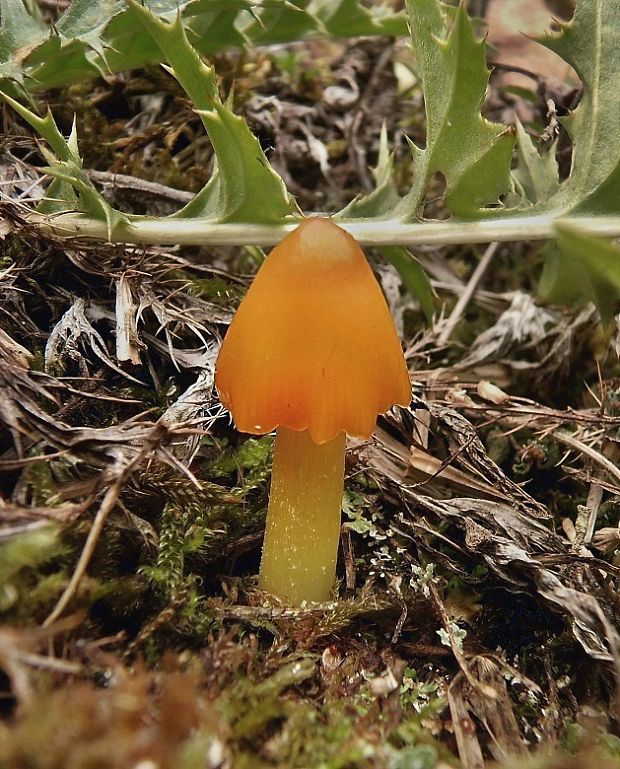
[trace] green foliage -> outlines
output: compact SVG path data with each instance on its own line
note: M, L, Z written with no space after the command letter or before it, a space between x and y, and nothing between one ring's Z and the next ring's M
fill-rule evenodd
M202 210L198 211L194 201L191 208L192 216L214 217L223 222L233 220L257 223L274 223L295 212L296 208L282 181L269 164L256 138L251 133L244 120L234 114L228 106L222 103L219 97L214 69L203 62L198 53L190 44L179 16L171 23L164 22L153 13L133 0L127 1L160 50L162 58L170 65L170 70L189 96L202 120L212 142L218 161L217 175L213 177L201 195Z
M198 657L185 652L180 657L170 653L156 672L145 671L141 664L112 686L97 685L90 676L54 689L46 685L23 705L13 728L4 730L0 724L0 753L7 766L27 766L33 769L136 766L147 760L161 767L188 769L227 765L242 769L313 767L320 769L435 769L442 757L440 749L420 741L421 727L407 721L396 727L398 703L371 694L365 677L380 675L381 669L373 668L371 648L350 656L334 670L322 668L320 655L294 652L282 657L276 652L266 657L257 650L256 644L228 633L213 637ZM427 707L420 713L433 717Z
M74 122L71 134L67 140L61 134L49 109L45 118L41 118L5 93L6 101L47 141L54 154L43 150L50 165L44 170L56 180L48 190L46 197L39 207L41 213L52 214L76 208L95 218L105 222L108 236L115 230L127 223L127 217L109 205L84 173L78 147L77 129Z
M438 683L426 683L418 679L417 671L412 668L406 668L403 675L403 679L400 690L401 694L401 703L405 709L409 709L413 712L419 713L427 707L438 690Z
M483 41L477 39L464 5L460 3L449 30L447 18L437 0L407 0L413 45L423 86L427 124L426 131L426 145L423 150L410 142L413 159L413 185L398 210L404 220L413 220L418 214L430 179L434 173L441 173L445 179L447 204L455 215L467 217L480 216L485 205L497 203L500 196L510 189L509 169L514 140L511 132L503 126L491 123L482 117L480 110L488 80Z
M525 130L521 122L517 120L517 129L519 164L513 174L515 180L521 189L522 199L528 201L526 205L548 200L559 189L559 182L558 167L555 155L556 141L540 154L531 138Z
M620 249L603 239L590 236L565 225L558 224L557 246L550 245L547 250L545 264L540 283L541 294L548 300L560 302L572 302L583 296L597 305L603 323L609 324L617 311L618 300L620 296Z
M366 505L365 498L361 495L348 489L345 489L342 502L342 512L350 519L346 524L347 529L362 535L374 531L376 527L370 522L364 514Z
M28 575L40 565L57 556L61 550L57 529L49 525L9 538L6 542L0 543L0 612L6 611L16 604L20 599L25 597L32 586Z
M30 16L21 0L3 0L0 4L0 20L2 24L0 31L0 78L21 84L24 80L23 60L32 47L41 41L46 33L46 27L38 14Z
M169 24L138 3L128 0L138 21L158 49L161 57L192 100L208 132L217 157L218 167L209 183L178 217L192 216L224 222L233 220L256 223L271 223L280 221L297 210L282 181L269 164L257 140L250 132L245 122L219 99L214 69L206 65L189 42L179 15ZM76 209L105 224L108 239L120 237L129 220L125 215L111 208L84 174L77 144L77 134L75 126L68 140L64 139L50 113L42 119L5 93L6 100L47 141L56 157L49 155L49 167L45 169L55 179L40 210L49 214Z
M235 487L242 494L263 484L270 473L273 441L269 435L261 438L250 438L245 441L234 451L222 451L216 460L209 465L208 472L213 477L221 477L237 473L239 479Z
M618 215L620 196L620 137L617 127L620 122L620 93L618 86L620 75L620 62L617 53L620 48L620 6L605 0L583 0L577 4L573 20L563 26L560 35L542 38L542 42L574 67L582 82L583 93L578 107L567 117L562 120L573 142L573 156L570 175L549 202L549 209L599 216L609 214Z
M33 2L27 10L22 0L0 0L2 27L0 34L0 80L8 80L8 89L17 85L22 94L26 91L30 93L106 74L159 63L159 50L139 20L139 14L123 0L73 0L53 25L45 22ZM143 5L169 22L179 19L200 55L212 55L227 48L284 43L319 35L349 36L354 35L406 35L405 17L381 3L369 11L357 0L258 0L200 0L177 2L170 0L147 0Z
M620 61L616 53L620 47L620 6L601 0L578 0L572 21L563 25L560 33L540 40L574 67L583 83L583 94L578 106L563 122L574 145L569 178L560 183L556 154L557 142L539 149L517 120L518 165L510 178L513 137L505 129L484 119L479 112L488 79L484 58L484 42L477 40L462 3L450 22L437 0L407 0L413 45L422 81L427 121L425 149L412 145L413 181L410 192L395 206L396 193L389 158L384 160L374 193L355 201L343 214L396 217L408 222L419 216L431 176L439 171L445 179L446 204L457 217L498 220L497 235L514 215L556 223L557 245L548 246L540 293L552 299L570 301L583 296L595 302L604 321L609 321L620 292L617 270L617 250L608 242L585 233L592 217L613 217L615 235L620 234L620 136L617 130L620 119ZM413 289L428 316L432 311L432 296L418 287ZM489 208L505 195L505 205ZM561 222L564 217L570 217L570 228ZM414 273L408 281L421 285ZM522 235L528 236L526 223Z
M408 747L399 752L394 756L389 765L389 769L433 769L436 765L438 757L436 749L432 746L428 745L421 745L414 747Z
M388 215L399 202L400 198L394 179L394 154L390 152L386 127L384 122L381 130L378 161L376 166L372 171L376 183L375 190L364 196L359 196L340 212L338 216L344 218L370 218Z
M427 275L417 259L408 249L398 246L385 246L378 249L382 256L398 271L403 285L409 293L418 300L428 323L431 325L437 306L437 296Z
M338 216L345 218L362 218L381 217L389 214L399 203L400 199L394 179L394 155L389 150L387 132L384 124L381 131L378 161L373 173L376 184L375 190L368 195L357 197ZM436 295L428 277L413 254L404 247L394 246L385 246L379 249L381 254L398 272L407 291L418 300L427 320L431 324L436 308Z
M183 583L185 555L184 548L187 524L187 512L172 502L168 502L165 506L161 516L156 567L149 574L155 581L162 585L168 595L174 596Z
M620 138L617 127L620 122L620 61L617 54L620 44L620 6L602 0L586 0L578 3L572 21L564 25L559 35L546 37L541 41L574 67L582 81L583 93L579 105L563 122L573 142L573 154L570 175L543 204L542 209L556 216L577 214L585 222L591 217L620 216ZM595 302L604 322L610 321L620 290L618 268L618 252L611 244L558 223L557 250L552 247L548 250L540 291L550 297L569 299L584 296ZM553 156L549 155L541 164L542 182L552 191L557 172L553 165Z
M195 559L189 560L194 553L202 557L206 552L218 558L217 549L224 536L228 540L255 526L255 519L263 515L262 507L252 512L246 498L249 493L264 486L271 471L272 438L247 439L234 451L227 450L225 446L219 446L217 459L205 466L202 473L205 477L221 479L234 476L235 482L230 492L217 485L204 482L202 492L185 479L160 478L150 475L142 480L152 487L164 491L169 499L162 512L160 521L156 564L142 566L140 572L148 577L169 601L182 594L187 594L184 617L193 624L203 619L203 613L197 603L196 583L203 575L196 571Z

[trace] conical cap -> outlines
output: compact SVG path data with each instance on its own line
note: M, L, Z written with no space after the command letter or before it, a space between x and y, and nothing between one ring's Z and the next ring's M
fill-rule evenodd
M271 251L254 279L233 320L221 348L216 367L216 385L223 404L230 410L239 431L263 435L281 424L293 430L308 430L314 442L321 444L334 438L341 432L367 439L373 431L377 416L395 404L408 405L411 398L410 382L401 347L385 299L360 247L351 236L328 219L310 217Z

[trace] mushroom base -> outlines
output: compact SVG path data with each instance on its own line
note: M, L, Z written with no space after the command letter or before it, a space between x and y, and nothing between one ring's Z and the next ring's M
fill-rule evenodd
M319 602L329 600L334 583L341 521L341 506L343 490L346 435L341 432L334 440L318 445L310 437L308 431L298 432L279 426L276 436L270 495L259 581L261 589L271 593L290 605L298 606L304 601Z

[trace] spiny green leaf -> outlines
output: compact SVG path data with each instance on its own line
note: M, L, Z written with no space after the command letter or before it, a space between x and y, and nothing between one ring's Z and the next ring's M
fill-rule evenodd
M4 98L47 142L52 149L52 153L47 152L42 145L41 150L49 163L54 163L57 157L59 162L68 162L72 159L69 146L60 132L49 109L44 119L40 117L26 108L6 93L0 93ZM52 181L45 197L38 207L39 212L45 214L54 214L75 209L78 205L78 197L75 193L73 186L65 180L58 178Z
M54 26L59 35L67 40L78 38L85 42L90 44L97 53L101 54L103 50L102 41L102 35L111 18L122 10L126 6L122 0L99 0L95 3L91 0L73 0Z
M53 154L41 147L43 153L51 166L41 169L56 179L39 209L41 213L55 213L76 209L87 214L95 219L106 223L108 239L112 231L129 220L126 216L111 207L84 173L78 150L77 130L74 122L68 141L58 129L50 110L43 119L6 94L0 92L7 102L45 139L52 149ZM78 193L76 198L73 189Z
M427 126L426 145L423 149L410 142L413 161L413 182L410 192L400 201L393 183L384 180L373 193L355 201L342 212L342 216L369 217L393 214L405 221L414 220L418 215L431 178L436 173L441 173L445 179L447 204L453 213L462 217L474 218L492 214L493 210L484 207L497 203L502 194L511 189L510 168L514 139L510 129L483 119L480 110L487 86L489 73L486 67L483 41L476 39L473 27L463 4L453 11L451 25L438 0L408 0L407 4L414 50L416 54L424 92Z
M222 221L241 221L266 224L279 222L284 218L298 212L297 206L289 195L283 182L270 165L257 139L250 132L245 121L222 104L215 102L213 110L199 111L211 139L218 159L220 195L218 211L218 218Z
M106 48L110 45L105 37L105 32L110 20L127 7L122 0L102 0L98 3L91 0L73 0L51 29L47 40L28 56L27 65L29 76L34 83L46 87L51 87L73 82L78 82L86 77L92 77L106 74L109 70L105 63Z
M373 172L376 183L375 191L351 202L336 218L363 218L378 217L390 213L398 203L400 199L394 180L394 154L389 152L386 127L384 123L381 130L378 163ZM431 325L436 308L436 295L428 277L418 261L408 249L398 246L386 246L378 249L384 258L393 265L398 272L405 287L412 297L419 301L428 323Z
M578 297L583 296L595 303L604 324L608 324L613 320L620 298L620 249L607 240L590 236L564 224L557 223L557 249L549 249L539 287L542 297L552 301L573 301Z
M124 0L73 0L52 27L46 25L39 14L31 16L21 0L0 0L3 27L0 31L0 78L26 84L30 92L75 82L107 72L118 72L158 62L159 49L145 30L134 11ZM170 22L180 13L190 41L202 55L211 55L228 48L259 44L283 43L320 35L404 35L407 31L404 15L380 4L367 10L360 0L210 0L144 0L144 6Z
M95 57L89 55L89 48L83 41L75 39L67 41L56 34L52 34L45 42L34 50L28 57L26 70L29 78L27 82L29 91L33 93L44 88L49 88L61 86L67 83L76 83L88 78L96 77L109 73Z
M247 38L252 40L253 44L274 43L284 43L292 38L301 39L314 32L326 32L316 17L306 12L303 7L306 3L302 0L298 0L294 2L289 2L270 7L264 8L260 13L256 13L250 24L243 27L243 31ZM274 40L274 33L280 37Z
M0 0L0 78L6 78L13 79L21 83L24 78L23 62L33 48L45 39L48 32L45 24L29 14L21 0Z
M500 196L510 189L510 163L514 141L512 133L503 126L492 123L481 116L480 109L487 86L489 73L486 67L483 41L476 39L472 23L463 4L459 5L450 28L438 0L407 0L413 46L417 59L423 87L427 124L425 149L413 148L413 183L410 191L399 206L397 213L408 221L417 217L430 177L439 171L445 179L447 204L454 214L464 217L483 216L485 204L496 204Z
M112 16L120 12L124 6L123 0L104 0L98 3L91 0L74 0L51 28L40 21L41 34L38 40L39 45L32 45L23 63L23 74L27 74L29 90L34 90L37 86L48 87L79 81L89 76L94 77L107 71L101 60L106 43L103 37L104 31ZM99 54L99 59L95 58L94 53Z
M519 155L519 164L513 175L522 188L530 204L548 200L557 190L559 186L558 166L555 154L556 146L555 142L540 155L531 138L527 133L519 120L517 120L517 144Z
M79 164L72 160L68 162L56 162L54 165L41 169L56 179L68 184L78 192L78 209L96 219L106 223L108 241L113 231L117 230L118 226L128 221L128 217L110 206L84 174Z
M71 151L66 141L58 128L50 111L48 110L44 119L40 117L22 105L10 96L0 91L0 93L13 109L33 127L48 143L53 151L61 161L67 161L71 159Z
M230 0L230 2L213 2L213 0L200 0L189 5L183 16L188 36L192 45L203 55L211 55L230 48L244 48L252 44L243 28L244 23L250 20L257 11L256 4L243 0Z
M189 43L179 16L171 23L165 22L133 0L128 0L170 65L171 71L191 99L207 130L217 157L219 174L217 216L219 221L241 221L257 223L274 223L295 212L296 207L281 179L270 166L257 139L253 136L244 120L233 113L229 107L221 102L218 92L214 70L206 65ZM208 195L209 205L213 204L212 194L216 186L211 185Z
M543 202L542 210L557 218L557 248L548 248L540 288L544 295L557 300L573 301L579 296L584 296L597 304L603 323L608 323L613 316L620 290L620 251L606 240L593 237L561 223L561 217L567 214L584 216L584 221L599 216L620 216L620 90L617 85L620 81L620 5L602 0L581 0L577 5L572 21L563 26L559 35L545 37L541 41L571 64L582 80L583 92L579 105L568 117L562 119L573 141L573 154L570 174L549 199Z
M566 212L575 211L594 214L611 212L620 213L620 87L620 3L605 0L582 0L577 3L573 19L563 26L560 35L543 37L541 42L559 55L575 69L583 83L583 95L577 108L566 118L561 119L573 141L573 155L570 175L549 203L550 208ZM606 195L599 194L603 187Z
M365 7L356 0L315 0L308 8L308 13L320 20L325 29L332 35L344 37L355 35L365 36L370 34L393 35L406 35L407 31L405 20L401 13L394 13L393 9L383 3L374 3L371 9Z
M399 202L400 198L394 179L394 155L389 152L386 127L384 122L381 130L378 163L372 172L376 183L375 189L367 195L356 198L338 214L338 218L353 218L378 217L390 213Z
M219 203L222 194L219 170L215 166L210 180L194 198L185 206L180 210L169 218L179 218L214 219L218 217Z

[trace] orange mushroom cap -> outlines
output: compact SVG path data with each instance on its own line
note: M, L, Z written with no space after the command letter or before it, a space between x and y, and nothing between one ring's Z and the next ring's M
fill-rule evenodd
M373 433L377 416L395 404L407 406L411 399L411 387L402 351L386 301L363 253L354 238L327 218L308 218L272 250L264 262L237 311L219 352L215 381L223 404L230 410L239 431L255 434L266 433L281 425L296 431L308 430L315 444L326 443L342 432L365 439Z

